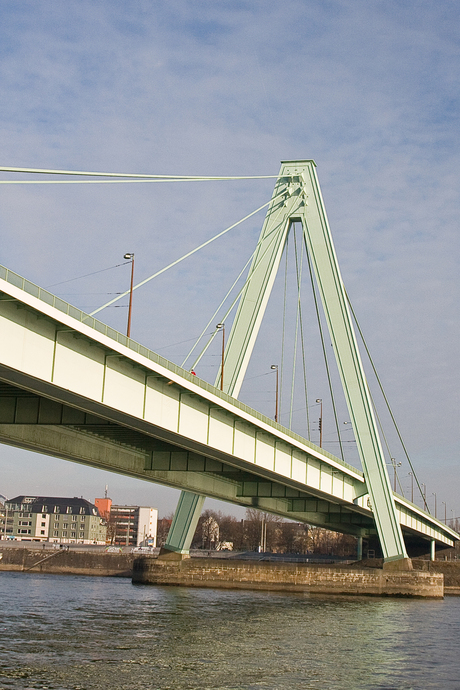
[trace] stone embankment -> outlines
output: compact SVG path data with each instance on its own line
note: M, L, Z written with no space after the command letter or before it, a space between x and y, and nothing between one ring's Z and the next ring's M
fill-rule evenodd
M188 559L178 560L145 556L140 556L134 559L133 572L133 583L145 584L240 589L305 592L316 594L440 598L444 595L443 574L419 570L400 570L389 568L369 568L311 565L307 564L254 562L233 560L201 559Z
M42 549L24 548L0 548L0 571L14 571L56 574L72 574L77 575L131 577L132 573L134 555L130 553L108 553L104 551L97 552L61 549L51 551Z
M413 558L414 571L393 571L382 568L382 562L377 559L349 565L322 565L306 563L272 562L239 560L233 556L225 558L194 558L175 561L130 553L110 553L103 550L48 549L29 547L12 548L0 544L0 571L36 572L41 573L120 577L132 578L134 583L204 587L253 589L354 595L439 597L445 595L460 595L460 561L430 561Z

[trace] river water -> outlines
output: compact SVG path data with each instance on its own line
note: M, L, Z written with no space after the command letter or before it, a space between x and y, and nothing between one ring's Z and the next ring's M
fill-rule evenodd
M460 690L460 597L436 601L308 596L303 594L137 586L128 579L45 575L2 572L0 576L0 689L31 690L142 690L146 689L285 690L441 689Z

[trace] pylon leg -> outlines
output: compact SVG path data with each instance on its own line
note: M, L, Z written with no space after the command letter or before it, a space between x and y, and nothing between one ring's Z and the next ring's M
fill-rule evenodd
M205 496L182 490L164 548L165 551L175 552L181 554L188 554L190 547L201 513L205 498Z

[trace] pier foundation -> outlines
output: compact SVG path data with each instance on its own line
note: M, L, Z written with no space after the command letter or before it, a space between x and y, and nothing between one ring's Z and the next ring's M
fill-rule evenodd
M135 559L133 565L133 583L141 584L264 590L306 592L337 595L361 595L429 598L444 598L444 579L442 574L427 571L352 567L336 565L330 566L290 563L255 562L210 558L190 559L178 561L166 560L149 556L140 556Z

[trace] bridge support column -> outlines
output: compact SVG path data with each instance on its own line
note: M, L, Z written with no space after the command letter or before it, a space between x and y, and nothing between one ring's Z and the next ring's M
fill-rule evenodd
M182 490L165 545L160 553L161 556L169 552L185 555L188 555L189 550L204 503L205 496Z
M430 559L431 561L435 561L436 559L436 553L435 549L436 545L436 542L433 538L430 543Z
M358 537L357 540L357 560L360 561L362 560L363 554L363 539L362 537Z

